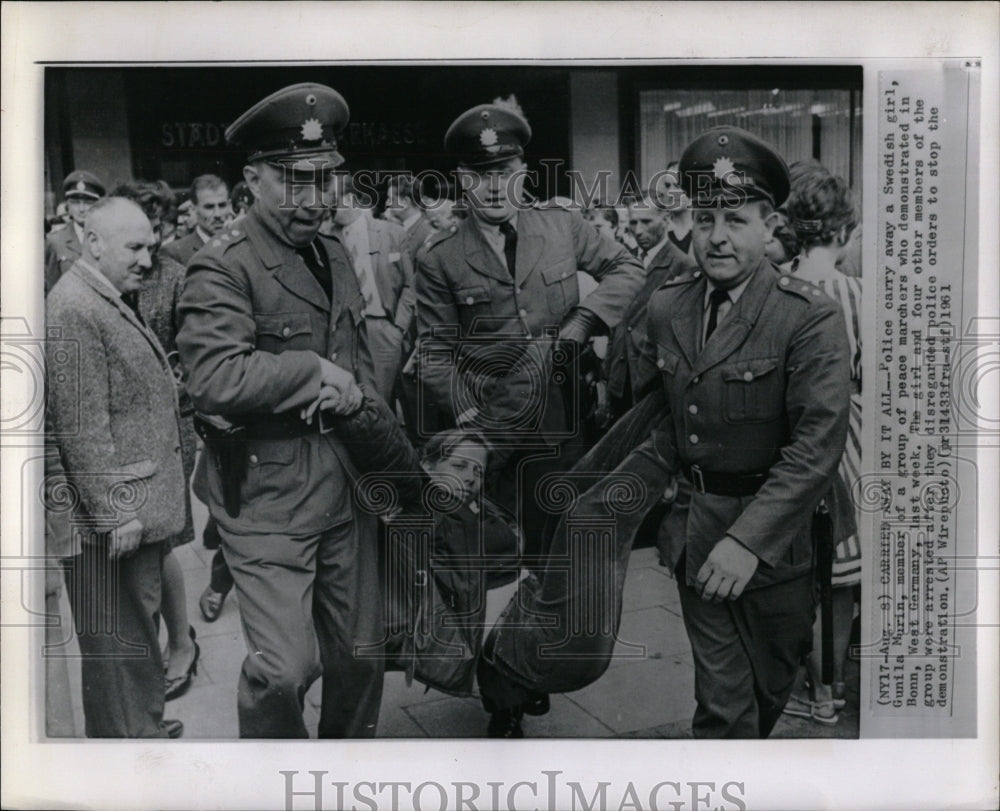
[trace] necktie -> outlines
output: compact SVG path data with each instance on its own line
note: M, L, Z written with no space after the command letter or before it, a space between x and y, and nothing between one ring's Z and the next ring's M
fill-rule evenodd
M123 293L121 297L123 301L133 312L140 323L144 326L146 325L138 306L138 292L130 292L128 293Z
M377 292L371 272L370 262L362 263L357 245L351 241L348 248L353 267L365 304L366 313L371 313L377 309L375 305Z
M296 250L326 294L328 299L332 301L332 277L330 269L320 254L321 248L316 243L312 243Z
M499 228L504 237L504 253L509 273L512 278L516 278L516 258L517 236L516 230L509 220L500 224Z
M729 301L728 291L716 289L710 293L710 308L705 338L706 344L718 325L718 315L720 306L724 303Z

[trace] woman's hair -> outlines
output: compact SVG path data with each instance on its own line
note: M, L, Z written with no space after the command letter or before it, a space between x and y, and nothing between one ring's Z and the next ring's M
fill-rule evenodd
M782 208L777 211L779 219L774 231L774 238L781 244L784 255L783 263L790 261L797 256L800 252L799 240L795 231L792 227L788 216Z
M483 434L477 430L459 429L453 429L435 433L420 450L420 460L422 464L433 465L451 456L457 447L466 443L470 443L480 445L488 450L490 448L490 444Z
M848 234L858 223L857 212L849 186L841 177L833 175L821 167L810 167L809 171L801 171L793 182L789 197L784 207L800 244L800 251L831 243L843 228Z
M165 188L158 183L140 180L120 184L112 191L112 196L125 198L137 203L149 219L163 218L169 209L172 196L169 192L169 187Z

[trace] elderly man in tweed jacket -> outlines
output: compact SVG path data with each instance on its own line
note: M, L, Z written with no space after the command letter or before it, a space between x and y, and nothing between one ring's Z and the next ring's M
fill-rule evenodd
M134 297L149 266L153 234L145 214L132 202L112 197L96 204L86 218L83 255L53 288L46 302L48 333L58 329L61 340L48 345L48 418L68 481L75 495L74 530L82 535L82 550L67 565L67 583L81 650L84 707L87 737L178 737L183 728L179 721L163 721L164 674L154 615L159 608L163 540L183 528L185 481L181 462L176 385L164 350L138 314ZM79 349L78 363L61 363L68 342Z

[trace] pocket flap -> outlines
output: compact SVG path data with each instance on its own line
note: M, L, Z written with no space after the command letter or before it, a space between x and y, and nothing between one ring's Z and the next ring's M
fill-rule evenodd
M150 459L146 459L118 466L118 474L127 478L143 479L152 477L158 469L159 465L154 461Z
M292 462L296 451L297 443L281 440L270 441L266 440L257 440L249 444L248 451L248 462L251 467L266 464L287 465Z
M256 330L258 335L264 335L282 339L288 339L294 336L311 333L310 319L308 313L279 313L275 314L255 314Z
M724 380L728 382L744 382L749 383L773 371L777 366L778 358L756 359L746 360L722 368L721 373Z
M550 285L570 279L576 272L575 266L564 262L543 269L540 273L545 284Z
M459 288L456 292L455 296L459 304L470 306L475 304L488 303L491 299L489 288L484 286Z
M670 374L675 374L679 361L679 356L675 353L661 345L657 345L657 356L656 365L661 371Z

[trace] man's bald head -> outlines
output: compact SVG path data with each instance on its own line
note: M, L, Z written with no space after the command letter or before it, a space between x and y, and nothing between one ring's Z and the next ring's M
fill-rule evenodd
M151 267L151 253L156 243L150 222L140 207L132 201L119 197L107 197L95 204L88 213L84 228L85 235L84 247L87 257L118 291L122 293L137 291L141 285L144 273Z

